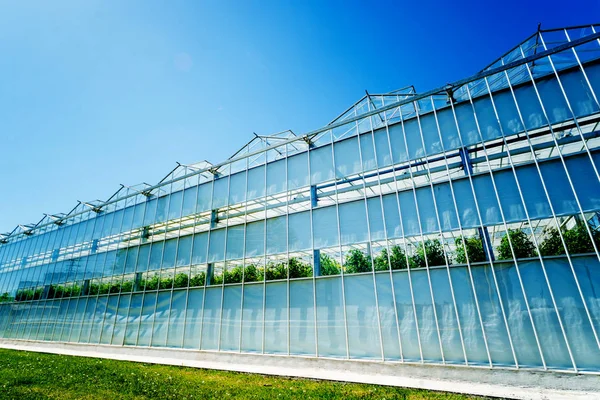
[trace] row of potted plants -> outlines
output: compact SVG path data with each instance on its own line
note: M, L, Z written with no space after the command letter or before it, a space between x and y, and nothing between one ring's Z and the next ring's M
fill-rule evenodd
M403 248L397 245L392 246L389 250L385 248L374 258L358 249L352 249L347 253L343 264L327 254L320 254L320 275L326 276L337 275L342 272L349 274L379 271L395 270L452 264L453 260L444 249L442 244L437 238L417 244L412 255L407 255ZM192 276L182 272L170 277L160 277L158 274L145 279L98 283L81 286L77 284L67 285L52 285L47 288L48 292L44 297L44 288L19 289L13 299L8 293L0 294L0 302L37 300L43 297L50 298L76 297L82 295L95 295L205 286L207 279L206 273L202 271ZM313 265L294 257L285 262L270 262L264 267L252 264L225 269L222 273L212 275L210 285L228 284L300 278L313 276ZM537 256L536 246L526 232L517 229L508 231L497 248L497 258L501 260L513 260L513 251L517 259ZM486 256L482 240L478 237L455 238L454 263L461 264L486 261ZM562 233L563 239L570 254L594 252L594 247L585 225L580 224L575 227ZM545 239L539 245L540 256L551 256L565 254L565 250L558 230L553 228L546 231ZM595 244L600 249L600 232L592 231Z

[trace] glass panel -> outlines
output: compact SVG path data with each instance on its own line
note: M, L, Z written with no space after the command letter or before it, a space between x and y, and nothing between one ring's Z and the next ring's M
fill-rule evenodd
M252 169L248 171L248 178L247 187L248 185L247 194L247 199L250 200L258 198L264 197L265 193L265 170L264 166L260 166Z
M572 115L568 108L565 98L557 81L553 75L552 78L539 80L536 83L538 91L543 103L546 114L551 123L555 123L564 121L572 117Z
M597 362L600 358L600 354L589 319L586 314L582 298L579 294L572 271L566 258L548 259L544 261L554 295L574 358L578 368L592 370L597 369ZM581 258L575 258L577 264ZM587 286L589 278L584 280ZM595 260L591 256L590 261Z
M431 294L429 288L429 284L426 270L416 270L411 273L413 287L420 289L413 292L419 327L419 332L424 360L437 362L441 361L440 343L439 341Z
M211 287L206 289L202 328L201 347L202 350L218 350L219 329L221 322L221 311L222 287Z
M462 226L462 228L470 228L477 227L480 225L472 189L471 184L468 179L461 179L454 182L453 185L454 192Z
M271 254L282 253L286 252L287 242L286 221L286 217L275 217L267 220L267 254Z
M117 274L121 274L124 272L127 253L127 249L120 249L115 252L116 254L115 261L112 265L113 267L111 271L110 272L111 275ZM57 272L59 271L54 271Z
M493 364L504 366L514 366L515 364L511 349L508 333L497 292L491 267L487 265L482 265L471 268L475 289L488 345ZM451 274L466 348L468 360L483 360L487 358L482 338L480 338L480 325L477 321L475 301L467 268L451 268Z
M149 346L151 341L153 330L152 332L152 327L154 319L154 313L157 301L157 296L156 291L152 293L146 293L143 299L142 312L141 310L140 319L137 346Z
M600 328L600 307L594 305L597 300L597 294L600 293L600 263L595 256L580 257L572 257L573 265L580 285L581 291L587 305L592 318L592 321L597 333Z
M198 192L198 188L199 187L195 186L184 190L182 211L182 215L185 216L195 213L196 209L196 199Z
M379 197L371 198L367 200L368 215L371 240L378 240L385 239L385 230L382 211L381 201Z
M168 326L167 345L169 347L173 347L177 348L182 347L185 324L187 293L184 289L178 291L174 291L172 295L169 324Z
M288 340L287 290L287 282L273 282L266 284L265 327L265 352L273 354L287 354Z
M435 201L438 209L438 213L443 232L459 228L458 227L458 222L456 218L456 209L454 206L454 201L452 195L452 191L449 183L441 183L443 184L434 185L433 187L435 195Z
M120 230L121 232L130 230L132 225L134 213L134 206L130 206L124 209L124 214L121 228ZM88 221L84 221L78 231L76 243L79 243L83 241L84 235Z
M398 202L395 194L390 194L382 197L383 203L384 215L387 234L388 238L402 237L403 236L401 227L400 222L400 218L398 208Z
M137 259L137 272L144 272L148 270L151 246L152 245L148 244L139 247L139 251ZM134 261L133 259L132 262Z
M502 223L502 220L499 206L494 188L490 175L488 173L476 176L473 180L473 187L474 187L477 199L477 203L484 225L493 225ZM475 209L468 212L473 212L477 214L477 210ZM478 221L477 215L475 220Z
M154 220L156 221L154 222L162 222L166 221L168 213L169 200L169 196L167 195L163 195L163 196L158 198L158 201Z
M246 197L246 171L244 171L230 176L229 202L229 204L234 204L245 201Z
M107 296L103 296L96 299L95 310L93 317L90 337L89 342L95 344L100 342L101 335L102 331L102 326L106 310L107 300Z
M139 327L140 317L142 306L143 294L133 294L131 298L128 317L126 330L124 340L124 345L136 345Z
M134 218L132 224L132 229L135 229L143 226L144 224L144 218L146 203L143 202L138 204L135 207L134 214ZM96 217L96 225L99 220L100 217Z
M131 295L124 295L120 296L113 335L111 344L120 346L124 344L124 340L126 331L126 327L128 319L129 310Z
M72 328L70 332L66 332L70 335L68 341L76 343L80 341L80 336L82 324L84 322L86 303L87 305L87 298L80 298L77 302Z
M548 366L561 368L572 368L572 365L558 319L542 269L539 261L525 261L519 263L522 278L528 298L529 304L536 328L538 329L538 335L544 356L546 362Z
M398 317L402 347L403 358L408 361L421 361L420 348L416 322L408 277L407 272L393 272L393 285L395 292L396 306ZM439 343L437 348L439 349Z
M495 139L501 137L500 127L490 98L488 97L480 97L482 98L475 99L473 103L474 106L481 135L486 141ZM479 135L477 135L476 141L479 141Z
M114 295L108 297L107 305L101 334L100 343L105 344L111 344L118 308L119 295Z
M226 205L227 205L229 184L229 176L224 176L226 177L221 177L214 180L214 190L212 196L213 201L212 204L212 209L217 209Z
M405 122L404 125L404 129L406 137L410 159L415 159L420 158L425 156L425 151L423 147L419 125L417 119L412 119ZM402 132L398 132L399 134Z
M176 266L180 267L190 265L191 259L191 250L193 239L192 234L187 236L181 237L179 238L177 254L176 262Z
M401 360L400 347L400 339L398 333L398 327L393 295L392 288L391 277L389 273L376 274L377 293L379 308L379 314L381 329L384 356L386 360Z
M568 157L565 159L570 178L574 186L581 205L584 211L595 211L600 210L600 183L597 179L593 179L596 175L591 162L587 155L578 155L580 156ZM600 153L593 153L597 156L600 155Z
M532 165L528 165L516 169L518 179L530 218L541 218L549 216L552 216L548 201L538 172L536 167Z
M308 164L308 153L304 152L287 158L288 163L287 167L288 175L288 190L303 187L309 185Z
M593 65L587 64L585 68L586 73L594 92L597 98L600 97L600 64L591 64ZM571 94L570 91L568 91L567 94L570 98ZM595 46L596 48L599 46Z
M149 270L155 270L160 269L162 261L162 256L164 245L164 241L159 241L161 242L156 242L152 243L151 247L149 265Z
M352 244L362 242L369 240L368 233L365 204L363 200L341 204L339 206L341 237L342 244Z
M443 142L443 147L445 151L447 151L459 148L461 146L457 128L452 109L448 107L437 112L439 127L441 134Z
M319 356L342 357L346 357L347 353L346 348L346 336L342 294L341 277L318 279L316 282L317 312L318 346Z
M171 268L175 265L175 261L177 250L178 238L174 238L166 241L164 246L162 268L164 269Z
M96 297L89 297L85 306L85 311L84 315L81 329L78 342L83 343L90 343L89 339L91 332L91 328L92 326L96 303ZM32 334L34 332L32 328Z
M248 223L246 226L246 245L245 252L246 257L260 256L264 254L264 242L265 240L264 221L258 221L256 222Z
M169 220L179 218L181 217L181 212L183 197L183 191L178 191L170 195L169 208L168 218Z
M185 317L185 328L183 346L185 348L199 349L200 345L200 340L202 325L202 314L204 289L200 288L190 289L188 295Z
M380 345L379 324L376 305L373 276L369 275L347 275L344 280L346 299L346 312L348 328L348 334L350 357L355 358L366 358L381 359L382 352Z
M401 124L396 124L388 127L389 133L389 138L391 145L392 154L394 163L400 163L408 160L404 135L403 130Z
M131 273L135 271L136 269L138 255L139 251L139 247L134 247L127 249L127 252L125 266L125 272L127 273Z
M212 209L212 190L213 182L211 181L206 183L199 185L198 189L197 202L197 212L207 211Z
M420 117L421 128L425 145L425 151L427 155L437 154L442 152L442 146L440 142L440 139L435 116L433 113L429 113Z
M300 213L290 214L288 217L289 221L288 225L289 233L289 251L295 251L309 249L311 248L311 237L310 216L310 212L302 212ZM263 252L255 254L249 254L252 255L259 255Z
M313 280L297 280L289 282L290 298L290 354L315 355L315 318Z
M456 116L460 130L460 135L462 139L462 145L467 146L475 144L481 141L474 116L472 104L468 103L462 103L462 104L455 106L455 110Z
M496 185L497 187L502 208L506 222L510 222L521 221L526 219L522 203L513 173L508 170L501 171L494 174Z
M497 92L493 94L493 98L504 135L508 136L520 132L524 130L512 95L508 89L502 92Z
M372 134L364 134L360 136L360 145L362 161L362 171L369 171L375 169L377 166L377 161L375 153L373 138ZM337 155L336 158L337 161Z
M338 227L335 207L327 207L325 208L315 209L313 212L314 246L316 249L320 248L339 245Z
M167 332L169 322L169 318L171 297L171 292L167 291L168 292L159 292L158 295L156 306L153 317L154 317L153 331L151 345L162 347L166 346Z
M44 307L44 311L42 315L40 327L37 336L38 339L45 340L51 340L52 331L55 325L55 319L59 307L53 306L59 302L57 301L46 301ZM18 331L19 327L18 324L13 328L13 335L18 337ZM16 318L15 321L19 321Z
M514 264L503 264L496 264L496 274L502 299L501 300L504 304L511 336L518 362L522 366L538 366L542 365L541 359L533 331L530 317L526 307L516 270Z
M55 317L56 323L49 340L57 341L61 340L61 336L64 326L64 322L68 307L69 299L59 300L59 301L55 302L55 308L57 308L57 313ZM18 336L21 337L22 329L18 329ZM19 318L19 322L23 322L24 317Z
M270 195L280 193L286 190L286 159L281 160L277 161L267 164L267 194Z
M242 289L240 285L235 286L228 286L224 288L223 304L220 339L220 350L239 351L240 347L241 304L241 297Z
M389 144L388 137L386 129L381 129L374 132L375 145L377 160L377 164L379 168L393 164L392 163L391 154Z
M445 361L449 363L464 364L465 360L460 336L461 332L459 328L456 316L456 310L454 306L454 302L448 278L448 270L442 269L431 269L430 274L434 295L436 313L441 339L443 352ZM477 325L480 329L479 320L476 320ZM481 328L479 331L481 339ZM470 362L477 361L469 359ZM466 326L465 329L472 327Z
M334 143L334 147L336 170L336 178L342 178L357 173L361 171L361 160L359 150L358 141L356 137L355 137Z
M559 160L553 160L555 161L544 162L539 165L545 182L552 182L552 184L546 186L548 191L549 196L556 214L561 215L575 214L579 210L564 168L562 164Z
M514 89L516 99L527 129L530 130L540 127L546 123L546 121L541 108L539 100L533 87L529 84L521 86Z
M254 285L244 285L244 297L242 317L242 351L249 352L262 352L263 330L263 284L256 284Z
M210 239L208 261L210 262L221 261L224 259L225 243L225 229L219 229L221 230L210 231Z
M316 184L333 179L334 178L333 159L331 145L326 146L311 150L310 157L311 179L311 184Z
M431 187L422 187L416 190L417 203L419 208L419 213L422 232L425 234L430 233L439 232L439 229L437 221L436 208L433 199Z
M404 229L404 236L415 236L420 234L419 222L416 208L415 204L414 195L412 190L408 190L399 193L400 206L402 221L402 225Z
M194 235L193 239L192 256L192 264L194 265L206 263L207 257L208 233L204 232L200 233Z
M226 255L226 259L230 260L243 258L244 246L244 225L239 225L227 228L227 240Z
M591 114L598 111L598 107L595 101L583 74L580 70L571 70L571 71L560 73L561 82L566 93L575 116L579 117ZM569 113L569 117L571 117L571 113Z

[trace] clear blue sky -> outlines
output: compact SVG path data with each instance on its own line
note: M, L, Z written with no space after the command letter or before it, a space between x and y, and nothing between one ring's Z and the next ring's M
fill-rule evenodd
M156 183L178 162L191 163L205 159L215 163L227 158L252 137L252 132L267 134L291 128L298 134L319 128L364 94L365 88L376 94L412 84L421 92L473 74L534 31L540 21L545 28L600 22L600 1L472 1L265 1L109 1L24 1L0 0L0 232L11 231L18 223L35 223L46 213L68 212L80 200L107 199L121 184Z

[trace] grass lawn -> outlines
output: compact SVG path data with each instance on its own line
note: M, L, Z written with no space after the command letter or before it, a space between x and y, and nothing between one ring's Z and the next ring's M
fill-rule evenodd
M278 377L180 367L147 364L100 359L46 354L0 349L0 399L159 399L225 399L229 398L248 399L337 399L482 399L481 397L460 395L448 393L370 385Z

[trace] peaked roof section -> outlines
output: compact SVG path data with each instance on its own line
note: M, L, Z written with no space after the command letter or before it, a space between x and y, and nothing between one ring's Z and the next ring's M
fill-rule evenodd
M542 52L557 50L562 46L569 46L572 42L591 36L600 32L600 24L577 26L542 30L540 23L536 32L504 54L478 73L484 74L507 65L530 57L534 58ZM548 74L553 72L553 65L558 70L573 65L573 51L569 48L563 51L557 51L551 57L552 63L548 57L541 57L529 63L525 63L516 68L509 69L506 74L491 75L487 83L491 91L501 90L508 87L507 74L513 86L529 79L531 74L534 78ZM459 101L468 99L469 95L474 98L487 91L486 84L479 82L479 84L468 84L462 87L454 89L454 98ZM586 47L594 46L597 51L598 45L588 42ZM587 53L580 52L579 57L586 57ZM579 62L588 61L583 59Z
M364 122L367 117L379 115L380 119L374 118L373 130L383 126L385 121L390 122L416 115L415 106L422 111L429 111L437 102L464 101L490 91L495 91L508 87L508 77L512 85L540 76L593 59L600 58L600 23L581 26L542 30L539 25L536 32L473 76L439 88L418 94L413 86L408 86L389 93L371 94L366 91L365 95L324 127L300 136L289 130L269 135L259 135L255 133L253 138L224 162L213 164L207 161L186 165L180 163L155 185L144 182L133 186L122 185L108 200L80 201L69 213L47 214L36 224L19 225L9 232L0 234L0 244L7 243L9 239L20 235L28 236L39 230L82 220L101 212L115 210L117 202L125 199L125 206L137 203L148 197L160 195L211 180L216 177L230 174L306 150L310 147L325 142L341 140L354 134L356 126ZM573 46L586 50L578 52L579 57L574 57ZM430 96L437 96L430 101L420 101Z

